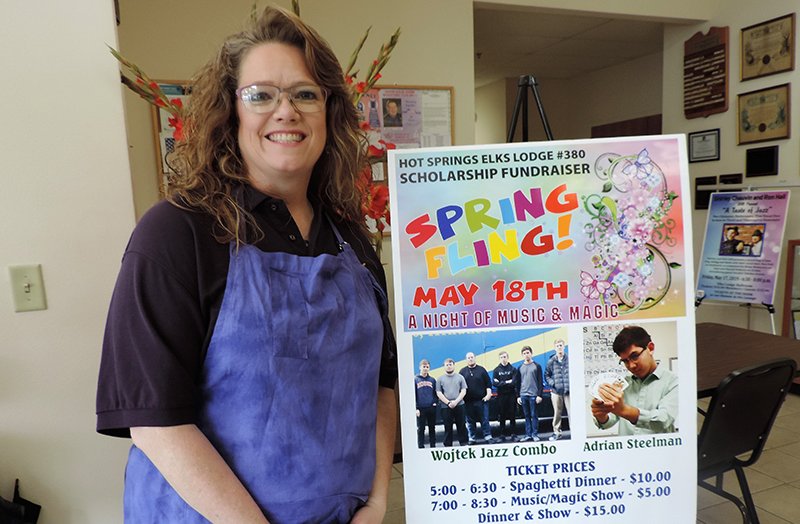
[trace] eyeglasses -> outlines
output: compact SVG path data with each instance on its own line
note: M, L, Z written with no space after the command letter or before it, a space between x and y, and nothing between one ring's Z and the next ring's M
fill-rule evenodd
M628 358L619 360L619 364L626 365L630 362L636 362L644 352L647 349L643 349L640 351L635 353L631 353Z
M312 113L324 110L328 92L324 88L314 85L303 85L284 88L266 84L256 84L239 88L234 92L247 109L256 113L268 113L277 109L280 103L280 93L285 93L293 108L302 113Z

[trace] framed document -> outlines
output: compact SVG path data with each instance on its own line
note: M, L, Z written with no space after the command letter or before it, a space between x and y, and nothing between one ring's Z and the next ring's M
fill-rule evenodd
M720 129L718 128L688 134L689 161L690 163L710 161L715 161L720 159Z
M741 80L748 80L786 71L794 70L795 13L784 16L741 29Z
M749 92L738 95L738 144L743 144L790 137L790 87L788 83L778 86Z

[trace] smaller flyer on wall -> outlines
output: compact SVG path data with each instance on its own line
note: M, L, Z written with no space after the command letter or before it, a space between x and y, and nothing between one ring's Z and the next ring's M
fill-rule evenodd
M716 192L711 195L696 293L698 298L742 303L773 304L789 199L789 191Z

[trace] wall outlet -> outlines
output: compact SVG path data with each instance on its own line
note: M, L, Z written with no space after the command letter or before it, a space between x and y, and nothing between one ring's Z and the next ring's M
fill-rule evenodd
M13 299L16 312L43 310L47 309L46 297L42 274L41 265L35 265L8 266L12 290Z

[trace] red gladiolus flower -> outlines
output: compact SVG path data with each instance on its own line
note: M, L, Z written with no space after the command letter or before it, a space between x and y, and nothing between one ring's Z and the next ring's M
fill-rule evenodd
M358 191L368 196L368 189L371 183L372 179L372 174L371 167L368 165L361 170L356 179L356 187Z
M385 211L388 204L388 196L389 198L388 187L385 185L374 185L371 189L372 203L371 207L377 215L375 218L382 216Z
M383 77L382 76L380 73L378 73L374 76L374 80L376 81Z
M369 131L371 128L370 124L366 121L361 121L359 124L360 129L364 131Z
M387 142L382 139L381 138L378 142L384 146L387 150L390 149L396 149L396 144L389 142Z
M178 141L183 140L183 121L178 117L168 117L168 125L174 129L173 134L173 138Z
M169 100L171 103L179 108L181 108L183 107L182 100L179 98L173 98Z
M378 148L377 147L373 145L369 145L368 150L368 157L371 158L379 158L383 156L386 150Z
M389 189L386 185L373 185L370 189L369 209L366 215L376 220L380 220L386 212L386 209L389 203Z
M364 81L360 82L356 85L356 91L359 93L364 93L366 86L366 82L362 82Z
M156 98L155 100L155 104L159 107L166 107L167 104L160 98Z
M149 84L150 89L151 89L154 91L158 91L159 89L159 87L157 83L153 81L152 80Z
M345 81L347 85L352 85L353 79L355 77L351 76L345 76Z

